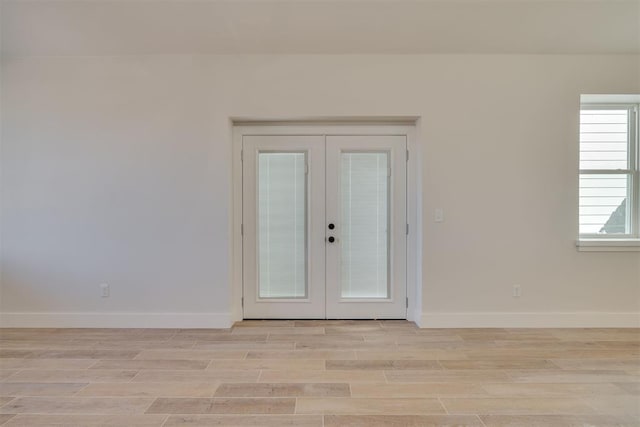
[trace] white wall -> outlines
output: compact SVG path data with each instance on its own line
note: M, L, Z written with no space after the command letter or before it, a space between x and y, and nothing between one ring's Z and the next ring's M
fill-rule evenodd
M421 116L419 139L422 145L423 252L422 326L627 326L640 324L640 253L577 252L574 244L577 227L577 143L579 94L584 93L640 93L640 60L638 56L504 55L294 56L160 56L4 58L2 70L2 289L0 301L3 325L72 326L227 326L231 303L230 262L231 140L230 117L361 116ZM437 224L431 220L434 207L445 208L446 222ZM98 283L111 284L111 298L100 298ZM522 286L522 298L514 299L510 292L514 283Z

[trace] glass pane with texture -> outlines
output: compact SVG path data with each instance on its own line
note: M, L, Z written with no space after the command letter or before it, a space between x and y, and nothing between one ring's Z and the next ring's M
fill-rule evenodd
M259 298L307 298L307 240L306 236L307 224L306 201L306 154L297 152L260 152L258 156L258 188L259 294Z
M628 169L629 146L628 141L629 137L628 128L628 110L624 109L616 110L599 110L583 109L580 113L580 169L587 170Z
M341 297L346 298L389 298L389 292L389 168L389 154L385 152L342 152L341 157L340 195L341 199L341 228L340 232L341 244Z
M579 230L581 234L630 234L627 204L629 191L629 174L581 174L579 186Z

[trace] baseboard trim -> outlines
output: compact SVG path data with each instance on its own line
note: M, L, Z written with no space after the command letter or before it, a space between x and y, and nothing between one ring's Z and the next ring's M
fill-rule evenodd
M596 328L601 327L640 328L640 313L634 312L613 313L601 312L538 312L520 313L498 312L469 312L467 313L422 313L416 320L419 328Z
M231 313L97 313L93 312L59 313L5 312L0 314L0 327L5 328L165 328L229 328L233 323ZM583 328L606 327L623 327L640 328L640 313L566 312L544 312L522 313L490 312L468 313L428 313L416 314L414 320L420 328Z
M84 312L43 313L23 312L5 312L0 314L0 327L7 328L11 327L16 328L228 328L232 326L231 313L106 313Z

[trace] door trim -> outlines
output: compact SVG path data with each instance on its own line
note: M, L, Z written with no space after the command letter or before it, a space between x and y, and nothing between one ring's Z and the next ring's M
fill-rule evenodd
M408 148L406 197L408 230L406 260L407 306L407 320L420 321L416 314L421 312L421 270L418 261L419 249L421 245L420 233L421 227L418 214L419 206L419 152L416 137L416 118L399 117L395 120L389 117L380 118L353 119L345 118L320 119L250 120L244 119L232 120L232 144L231 148L232 170L232 179L230 217L230 231L229 248L231 256L230 264L231 294L231 315L233 323L243 319L242 298L243 294L242 233L242 139L244 135L359 135L406 135Z

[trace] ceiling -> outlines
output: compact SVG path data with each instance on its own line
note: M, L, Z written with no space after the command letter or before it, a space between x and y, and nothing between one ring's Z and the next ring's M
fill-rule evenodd
M201 53L224 54L230 53L285 54L314 53L468 53L579 54L640 53L640 0L305 0L114 0L0 0L2 55L104 55Z

